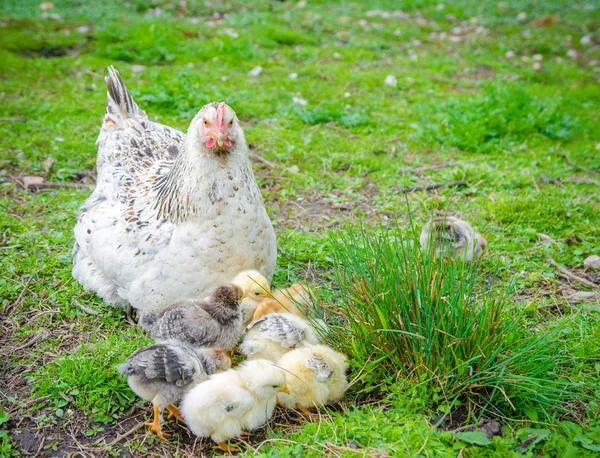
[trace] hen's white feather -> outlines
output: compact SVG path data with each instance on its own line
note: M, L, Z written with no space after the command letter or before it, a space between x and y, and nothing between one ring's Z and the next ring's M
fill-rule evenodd
M214 285L228 282L242 270L256 269L269 279L273 276L276 258L275 235L252 171L244 136L233 111L227 107L227 113L239 131L232 149L224 155L211 154L200 141L197 134L201 118L200 114L193 119L187 135L169 127L150 121L134 102L115 70L111 68L107 80L109 90L106 116L98 139L97 182L95 190L83 205L75 230L73 276L88 290L93 290L108 303L150 311L159 311L178 299L204 297ZM199 113L215 114L216 104L208 104Z

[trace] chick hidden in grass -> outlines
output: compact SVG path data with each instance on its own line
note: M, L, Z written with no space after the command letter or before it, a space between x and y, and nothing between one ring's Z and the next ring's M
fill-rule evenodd
M184 300L177 302L158 314L148 312L141 316L138 326L150 331L152 337L157 341L171 339L175 339L189 344L195 347L205 346L218 348L229 351L238 343L241 333L241 319L240 302L243 298L243 293L240 287L231 284L217 287L210 297L206 300Z
M342 397L348 385L346 374L348 367L346 356L324 345L310 345L288 352L279 360L278 365L286 371L286 376L289 393L278 393L278 400L281 405L291 409L296 408L305 413L310 413L309 409L317 408L338 400Z
M482 254L488 243L486 239L474 230L471 225L467 222L451 216L447 216L433 219L423 227L420 237L420 242L422 249L434 244L434 251L436 256L445 256L467 261L472 261L478 259Z
M252 322L246 329L246 334L239 348L241 353L250 360L257 359L266 359L276 363L284 354L293 349L305 346L307 344L318 344L319 340L316 332L306 320L290 313L276 313L266 315Z
M215 448L227 451L235 451L237 447L226 444L229 440L238 437L243 433L257 428L264 424L272 417L278 392L287 392L285 372L271 362L264 360L247 361L235 369L209 377L210 379L198 385L187 393L181 402L181 413L186 424L194 434L200 437L209 437L218 444Z
M217 349L201 348L195 348L181 342L170 340L143 347L130 355L126 362L118 367L118 371L124 376L128 377L128 384L135 393L144 400L153 402L154 418L152 422L147 423L161 440L166 440L168 434L161 432L162 412L166 407L169 412L169 418L174 417L181 420L178 408L175 406L180 400L186 391L215 373L226 370L231 366L231 361L226 352Z

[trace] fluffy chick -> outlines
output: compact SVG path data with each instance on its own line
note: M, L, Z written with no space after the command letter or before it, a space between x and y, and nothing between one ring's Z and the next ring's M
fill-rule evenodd
M260 303L270 297L270 285L267 279L261 273L256 270L249 270L239 273L231 282L240 287L244 293L245 297L241 302L242 322L243 328L252 321L254 311Z
M175 339L189 344L195 347L214 347L225 350L230 350L238 343L240 336L241 321L240 300L244 297L241 288L235 285L223 285L218 287L207 300L183 300L172 305L158 314L146 313L140 318L139 325L151 332L151 336L158 341L170 339Z
M315 331L306 320L290 313L277 313L266 315L252 322L246 329L246 335L240 347L240 352L250 360L259 359L265 359L276 363L284 354L293 349L301 347L307 344L318 344L319 340Z
M215 448L227 451L233 451L237 448L227 445L227 441L240 435L244 432L255 429L268 421L272 416L276 401L276 394L281 391L288 391L285 385L286 379L284 371L270 362L263 360L247 361L236 369L212 376L209 380L200 384L188 392L181 403L181 412L185 422L193 433L200 437L209 437L218 444Z
M253 319L254 320L271 313L283 313L288 312L301 317L305 317L302 311L298 308L296 304L300 304L307 308L310 306L310 297L306 286L299 284L293 284L290 288L284 289L275 289L272 293L272 299L261 302L256 308L254 312Z
M181 420L179 410L175 406L187 390L206 379L211 375L227 369L231 366L231 361L226 352L217 349L195 348L183 343L171 340L155 344L139 349L129 356L126 362L118 367L118 371L124 376L128 377L128 383L131 388L140 398L153 402L154 412L154 418L152 422L147 423L161 440L166 440L167 434L162 432L161 426L163 409L167 408L169 412L169 418L174 417Z
M435 252L436 256L447 256L472 261L478 259L482 254L487 245L487 240L474 230L471 225L467 222L454 217L447 216L433 219L423 227L420 238L420 243L423 248L427 247L431 243L435 243Z
M322 406L339 399L343 396L348 384L346 374L348 367L346 356L324 345L311 345L288 352L279 360L278 365L286 371L286 376L289 393L278 393L278 400L283 406L291 409L295 407L304 413L310 414L309 408Z

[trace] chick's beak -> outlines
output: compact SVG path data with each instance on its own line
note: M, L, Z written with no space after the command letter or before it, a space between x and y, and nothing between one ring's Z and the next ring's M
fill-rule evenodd
M287 384L279 391L286 394L290 394L290 391L288 386Z

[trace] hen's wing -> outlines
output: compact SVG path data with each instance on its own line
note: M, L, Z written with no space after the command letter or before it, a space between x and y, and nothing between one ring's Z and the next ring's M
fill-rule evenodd
M289 320L285 317L279 314L269 314L254 321L248 325L247 330L259 325L259 332L262 337L280 344L285 348L293 348L303 341L305 337L304 331L296 326Z
M203 370L198 359L193 350L186 348L185 346L174 343L158 343L138 350L129 357L128 361L133 367L137 373L141 373L150 380L160 380L175 384L178 386L185 386L191 383L196 375Z

